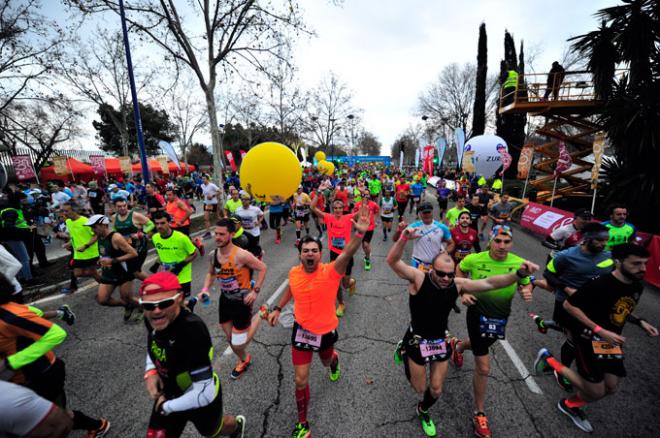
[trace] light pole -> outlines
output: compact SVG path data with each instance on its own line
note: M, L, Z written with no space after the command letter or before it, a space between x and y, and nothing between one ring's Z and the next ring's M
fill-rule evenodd
M357 155L355 148L354 127L354 122L355 116L352 114L347 115L347 117L349 121L350 130L351 142L351 151L353 155Z
M337 119L333 118L329 118L331 130L330 131L331 154L331 155L334 159L334 137L335 123Z

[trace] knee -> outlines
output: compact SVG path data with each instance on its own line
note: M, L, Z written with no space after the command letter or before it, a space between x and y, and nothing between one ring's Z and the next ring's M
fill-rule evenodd
M308 384L308 376L306 375L298 375L298 373L295 377L295 385L297 389L304 389Z
M430 387L429 388L430 391L432 396L435 398L437 398L441 395L442 391L442 384L437 384L431 383Z
M96 299L96 300L98 304L103 306L107 305L108 301L108 297L97 296Z
M425 381L421 381L417 382L411 380L411 385L413 389L414 389L416 393L420 394L420 395L424 393L426 389L425 385Z
M475 372L477 375L484 376L488 377L490 370L490 364L487 362L476 361L475 368Z

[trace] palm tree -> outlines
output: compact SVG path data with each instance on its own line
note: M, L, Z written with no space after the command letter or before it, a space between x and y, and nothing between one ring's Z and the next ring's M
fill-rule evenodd
M604 103L599 119L615 152L615 162L606 167L604 190L605 205L616 202L623 202L628 205L631 219L640 229L656 233L660 232L660 223L653 218L660 209L660 174L657 170L657 160L660 155L660 36L660 3L653 0L626 0L623 4L601 10L595 15L602 21L599 29L574 38L573 47L588 59L588 65L593 75L596 94ZM617 68L624 68L628 71L622 75L615 74Z

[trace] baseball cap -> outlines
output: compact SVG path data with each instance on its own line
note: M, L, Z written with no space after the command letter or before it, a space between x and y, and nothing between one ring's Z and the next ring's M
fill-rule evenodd
M423 202L418 206L416 211L417 213L433 211L433 205L427 202Z
M164 271L162 272L158 272L146 278L142 283L139 290L139 295L144 296L168 291L181 290L181 285L176 275L170 272Z
M108 190L111 190L115 188L117 188L119 187L115 184L112 184L108 185Z
M88 219L88 221L83 225L88 226L92 226L100 224L107 225L111 224L109 218L103 215L99 214L96 214L92 216Z
M575 210L574 217L578 217L586 219L592 219L593 217L591 211L585 208L580 208L580 209Z

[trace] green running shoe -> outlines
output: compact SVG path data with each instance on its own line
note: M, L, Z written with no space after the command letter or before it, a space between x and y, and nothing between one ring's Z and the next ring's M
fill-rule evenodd
M370 259L366 259L365 257L364 262L364 270L366 271L370 271L371 269L371 264Z
M436 427L433 421L430 417L428 412L421 411L419 403L416 408L416 412L421 424L422 428L426 435L432 437L436 436Z
M331 365L330 370L329 377L332 382L336 382L340 377L341 372L340 371L340 366L338 362L336 368L334 372L332 371L332 367Z
M306 421L306 423L296 423L295 427L291 436L291 438L306 438L311 437L311 431L309 427L309 425Z
M402 365L403 363L402 349L403 345L403 340L400 340L397 344L395 349L394 356L394 360L397 366L398 365Z

